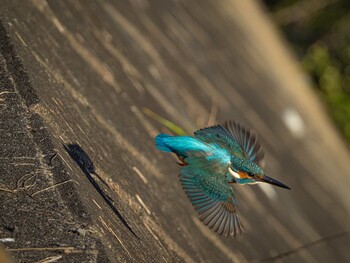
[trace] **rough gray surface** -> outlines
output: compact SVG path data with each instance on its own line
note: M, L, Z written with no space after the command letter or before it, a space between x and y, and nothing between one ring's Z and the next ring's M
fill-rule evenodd
M202 1L200 5L193 1L43 1L16 1L5 0L0 3L1 14L0 41L1 149L0 206L0 238L13 237L16 242L3 244L13 257L24 262L35 262L54 256L62 262L243 262L270 257L318 239L349 230L349 155L331 126L322 109L308 88L302 74L298 71L258 7L252 1ZM143 113L144 106L177 123L189 131L226 119L234 119L257 131L267 152L266 163L268 174L292 186L292 191L255 186L237 187L240 214L248 233L236 239L220 238L201 224L177 180L177 166L174 159L154 149L153 138L158 132L167 130ZM286 262L349 262L349 235L343 235L303 249L282 259ZM285 120L289 116L301 116L301 128L288 128ZM78 145L87 158L72 155L67 149L71 144ZM96 173L91 173L91 159Z

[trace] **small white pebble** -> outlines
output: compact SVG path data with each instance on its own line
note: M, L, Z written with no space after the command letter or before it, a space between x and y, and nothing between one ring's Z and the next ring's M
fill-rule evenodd
M1 237L0 242L4 243L9 242L15 242L15 239L13 238L2 238Z
M136 194L136 198L139 202L141 205L146 211L150 216L151 212L145 204L141 198L138 194Z
M304 136L305 132L305 127L304 122L302 118L295 108L287 108L283 111L282 115L282 119L284 123L294 137L298 138L302 138Z

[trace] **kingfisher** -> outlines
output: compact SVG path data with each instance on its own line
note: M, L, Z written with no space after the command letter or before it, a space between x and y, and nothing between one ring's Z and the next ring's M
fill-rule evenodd
M199 219L212 230L220 235L227 237L231 236L236 237L237 234L241 234L245 231L237 213L237 202L232 186L236 184L240 185L262 183L267 183L290 190L290 187L266 175L262 167L262 160L264 156L260 143L254 133L234 121L227 121L223 124L204 128L194 132L194 136L175 136L164 134L160 134L156 136L155 141L156 146L159 150L171 153L175 153L179 160L178 164L182 167L179 172L179 179L185 192L199 215Z

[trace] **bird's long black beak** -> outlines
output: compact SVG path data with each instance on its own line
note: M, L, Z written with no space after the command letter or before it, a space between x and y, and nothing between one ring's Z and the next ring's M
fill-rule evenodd
M291 190L291 188L284 184L270 177L265 175L266 176L264 176L259 180L262 182L268 183L279 187Z

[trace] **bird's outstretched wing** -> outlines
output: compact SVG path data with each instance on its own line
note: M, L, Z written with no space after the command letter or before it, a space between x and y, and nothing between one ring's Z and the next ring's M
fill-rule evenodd
M222 125L218 125L201 129L194 133L195 137L199 139L208 143L214 143L218 144L223 147L228 148L231 154L238 157L247 159L260 165L260 163L264 156L264 154L261 148L260 143L257 139L255 135L250 132L250 131L239 124L233 121L227 121Z
M187 166L183 167L180 171L179 179L183 187L191 202L197 211L199 215L200 220L211 229L221 235L227 236L235 236L242 233L244 229L240 221L236 212L236 201L232 187L227 183L223 174L212 174L211 171L204 167L199 167L194 163L206 163L202 161L198 161L198 157L193 157L189 158L186 158Z

